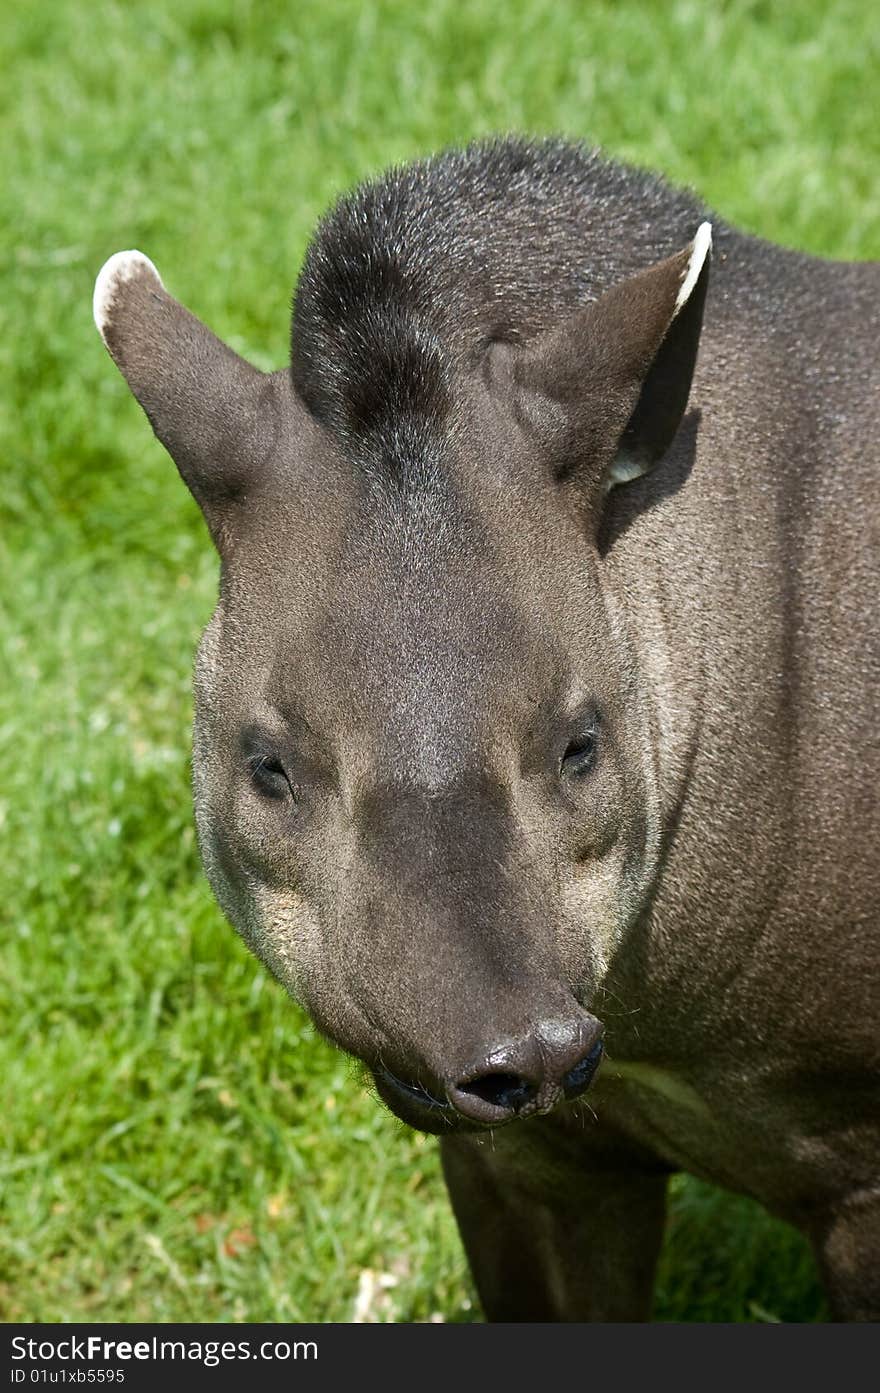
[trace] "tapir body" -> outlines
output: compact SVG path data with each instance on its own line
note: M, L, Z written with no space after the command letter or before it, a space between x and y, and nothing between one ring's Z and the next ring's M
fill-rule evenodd
M262 375L231 352L169 296L145 256L120 252L100 273L94 308L104 340L202 508L221 557L220 601L197 656L194 785L201 849L212 884L232 923L332 1040L367 1064L383 1099L406 1122L441 1135L445 1176L483 1304L492 1320L647 1320L668 1175L679 1168L755 1198L810 1236L838 1319L880 1318L880 989L878 985L880 646L878 635L878 267L813 260L707 221L696 199L572 144L506 139L399 169L342 200L316 231L296 292L291 367Z

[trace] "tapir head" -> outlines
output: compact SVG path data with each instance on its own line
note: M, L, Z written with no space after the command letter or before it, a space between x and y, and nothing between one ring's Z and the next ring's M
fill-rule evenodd
M105 264L95 290L95 315L105 343L204 513L221 559L220 598L197 657L194 789L201 850L215 894L234 925L325 1034L370 1067L382 1098L401 1118L425 1130L492 1125L546 1110L586 1089L601 1055L603 1026L589 1011L616 951L644 909L658 860L658 793L651 709L622 615L605 578L598 534L607 490L651 469L675 435L688 399L707 284L709 228L678 254L624 280L556 325L520 342L488 341L472 355L445 355L443 341L395 307L394 277L336 296L297 297L292 368L264 375L234 354L167 293L152 263L137 251L120 253Z

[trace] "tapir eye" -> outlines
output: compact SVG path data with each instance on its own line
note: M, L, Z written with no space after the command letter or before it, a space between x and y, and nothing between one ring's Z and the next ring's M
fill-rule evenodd
M288 775L281 761L275 756L266 753L253 756L247 761L252 781L257 790L265 797L283 799L293 796L293 789Z
M582 730L568 745L562 757L560 768L561 773L568 777L579 777L585 775L593 768L597 752L598 730L597 722L593 722Z

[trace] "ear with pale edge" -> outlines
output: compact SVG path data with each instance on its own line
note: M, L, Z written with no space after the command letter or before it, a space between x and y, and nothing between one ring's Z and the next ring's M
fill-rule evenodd
M206 516L216 542L224 534L231 501L248 489L270 449L277 429L272 400L271 375L262 373L239 357L166 291L153 263L139 251L124 251L111 256L98 275L93 304L96 325L108 350Z
M540 433L542 421L558 479L572 478L594 495L646 473L667 450L679 426L687 404L700 336L710 260L711 225L703 222L691 244L677 254L621 282L562 323L531 342L515 362L514 382L534 399L525 413Z

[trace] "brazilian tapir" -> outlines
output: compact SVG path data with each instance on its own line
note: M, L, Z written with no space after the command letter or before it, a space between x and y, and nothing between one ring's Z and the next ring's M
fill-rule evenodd
M341 199L314 234L295 294L291 366L265 375L235 355L170 295L141 252L114 255L97 278L94 313L106 345L202 509L221 559L220 600L197 653L194 792L201 851L215 894L234 926L328 1037L368 1065L384 1103L411 1126L439 1134L449 1191L484 1308L492 1320L640 1320L648 1318L668 1174L680 1168L756 1198L810 1237L836 1318L880 1318L880 637L878 633L879 266L818 261L710 222L696 198L571 143L502 138L401 168Z

